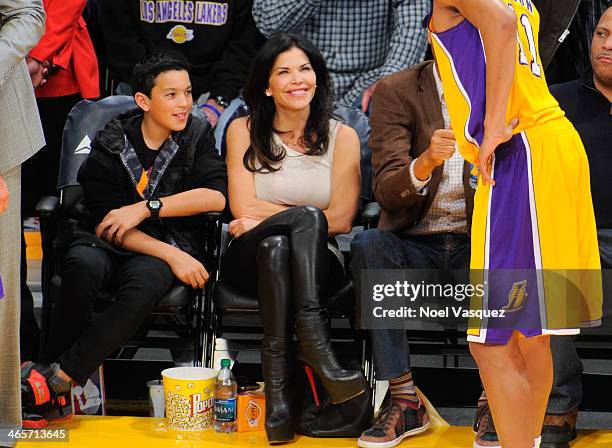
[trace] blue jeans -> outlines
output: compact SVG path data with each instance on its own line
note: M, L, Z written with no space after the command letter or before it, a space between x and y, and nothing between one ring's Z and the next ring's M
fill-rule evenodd
M572 337L564 336L551 336L551 348L553 363L553 383L547 407L546 414L561 415L567 413L579 406L583 396L581 377L583 368L582 363L576 351Z
M583 368L582 363L576 351L572 338L565 336L552 336L551 341L551 347L553 362L553 383L547 409L547 414L564 414L578 407L583 396L581 377ZM612 269L612 229L598 229L598 240L602 269ZM612 299L604 296L604 300Z
M401 237L389 232L377 229L371 229L357 235L351 243L351 255L352 259L350 267L357 301L361 300L361 289L360 274L362 269L467 269L469 265L470 249L468 236L464 234L440 234L419 236ZM373 348L376 380L386 380L399 377L410 370L410 358L408 340L405 331L397 329L370 330Z

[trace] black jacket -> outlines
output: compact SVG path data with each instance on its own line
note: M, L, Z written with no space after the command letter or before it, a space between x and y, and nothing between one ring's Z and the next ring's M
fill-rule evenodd
M141 110L135 110L112 119L92 142L90 155L79 171L78 180L84 191L82 202L86 212L79 221L77 230L73 234L73 244L95 244L117 253L123 252L93 235L94 227L112 210L144 200L136 189L142 168L135 152L125 133L142 114ZM208 123L190 116L185 130L175 133L162 146L152 169L148 185L143 194L145 198L160 198L197 188L207 188L218 191L227 197L227 175L225 164L215 150L212 129ZM203 239L202 217L193 216L176 218L146 219L138 228L152 237L178 247L198 259L204 259L201 251Z
M262 37L257 30L251 14L252 0L220 0L216 2L198 2L191 0L179 0L159 2L147 0L104 0L101 5L101 23L106 44L111 75L120 81L131 83L132 69L136 63L155 52L179 53L187 59L192 66L190 73L196 99L202 92L211 92L212 97L220 95L228 99L236 97L246 81L252 58Z
M564 39L564 35L569 28L573 20L577 13L581 0L535 0L535 4L540 16L539 47L541 61L546 71L561 43L560 39Z
M594 85L592 70L587 70L581 79L552 86L551 92L559 102L566 115L576 128L584 144L589 161L590 171L591 188L597 228L612 229L612 183L610 179L610 170L612 166L612 116L611 112L612 104Z

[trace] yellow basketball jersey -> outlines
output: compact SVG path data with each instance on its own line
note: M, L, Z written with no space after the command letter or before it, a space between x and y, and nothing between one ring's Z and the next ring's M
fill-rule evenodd
M430 32L433 50L443 84L452 126L461 152L465 159L475 164L478 159L478 149L484 135L484 123L486 108L486 58L483 41L478 29L465 20L453 28L439 33ZM520 123L513 133L517 134L525 130L564 116L557 102L548 90L538 49L539 15L531 0L506 0L507 5L515 12L517 20L517 40L515 73L509 99L506 117L508 122L517 117Z

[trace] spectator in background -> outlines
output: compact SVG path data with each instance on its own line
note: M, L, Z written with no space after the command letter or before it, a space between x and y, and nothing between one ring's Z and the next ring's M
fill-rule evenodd
M101 5L106 0L87 0L87 5L83 13L83 17L87 25L88 31L97 57L100 82L100 96L105 97L111 95L110 84L107 74L107 69L108 59L106 53L106 49L100 21Z
M589 53L593 34L597 23L603 12L612 5L612 0L571 0L560 2L556 0L535 0L534 2L541 16L541 23L539 37L539 44L542 62L546 72L547 80L549 84L564 82L576 79L590 66Z
M44 145L43 133L38 116L27 66L24 59L44 33L45 14L41 0L0 0L0 273L4 292L0 291L0 340L2 345L0 352L0 446L14 446L17 438L9 437L10 430L21 430L21 415L19 373L19 306L20 288L18 264L21 255L19 238L21 214L20 209L20 175L22 162L35 153Z
M111 76L121 83L130 84L132 69L137 62L155 52L179 53L192 65L191 77L194 97L200 105L214 128L220 115L232 99L236 97L246 81L251 61L260 38L251 15L252 0L228 0L217 2L173 1L157 2L146 0L105 0L102 4L101 14L102 28L107 47ZM132 93L128 86L122 85L118 93Z
M426 35L421 26L421 20L429 11L430 4L428 0L387 0L365 1L340 0L332 2L321 0L253 0L253 16L259 30L267 37L278 31L289 31L303 34L322 52L330 71L337 98L342 103L359 107L366 113L376 84L383 77L412 66L423 60L427 46Z
M27 162L24 167L23 182L25 191L24 200L24 208L26 213L33 211L36 202L42 195L55 195L59 169L59 161L63 128L68 114L74 105L82 98L97 98L99 94L99 83L97 59L84 20L81 15L88 0L42 0L47 16L45 33L39 43L30 53L27 60L33 78L39 111L47 144L41 152ZM37 83L37 73L46 69L46 82Z

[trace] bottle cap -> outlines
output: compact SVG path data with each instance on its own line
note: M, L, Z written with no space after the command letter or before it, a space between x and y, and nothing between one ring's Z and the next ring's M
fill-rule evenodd
M222 359L221 362L221 366L222 368L227 367L229 368L231 364L231 360L229 359Z

